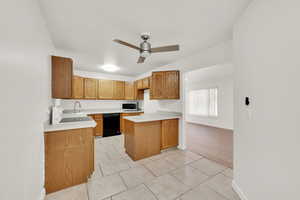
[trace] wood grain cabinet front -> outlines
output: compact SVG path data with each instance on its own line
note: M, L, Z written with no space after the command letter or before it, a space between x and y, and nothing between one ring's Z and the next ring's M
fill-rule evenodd
M134 89L135 91L134 83L132 82L125 82L125 100L135 100L135 93Z
M101 114L95 114L93 115L88 115L90 116L94 119L97 124L95 128L94 129L94 136L103 136L103 115Z
M87 99L97 99L97 95L98 87L97 81L96 79L88 78L84 78L84 98Z
M83 99L84 97L84 78L82 77L77 76L73 76L72 91L72 95L74 99Z
M150 93L150 98L153 99L164 99L165 95L164 93L165 91L165 72L153 72L152 75L152 79Z
M150 89L150 98L153 99L180 99L180 75L179 71L161 71L159 72L153 72L152 75L150 83L151 84Z
M125 82L123 81L114 81L113 94L113 99L117 100L121 100L125 99Z
M178 130L179 120L177 119L171 119L169 120L162 120L161 138L161 149L165 149L178 146L178 134L179 134Z
M145 77L147 78L142 79L143 85L143 89L149 89L150 87L150 77Z
M89 176L93 173L94 169L94 147L93 128L85 128L83 129L77 129L61 131L48 132L44 134L45 142L45 183L46 193L49 193L86 182Z
M127 116L135 116L143 114L143 112L136 112L134 113L121 113L120 118L120 130L122 134L124 133L125 129L125 121L124 117Z
M52 64L52 98L61 99L68 99L72 98L72 87L73 67L73 63L72 59L68 58L60 57L56 56L52 56L51 58Z
M114 81L112 80L98 80L98 99L109 100L114 98Z

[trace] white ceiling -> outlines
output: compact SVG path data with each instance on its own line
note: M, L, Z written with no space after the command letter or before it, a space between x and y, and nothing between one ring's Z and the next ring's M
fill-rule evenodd
M104 64L117 64L121 69L118 74L134 76L145 72L157 67L170 63L223 41L231 38L233 24L237 18L248 4L250 0L153 0L149 1L139 0L40 0L43 13L46 19L47 25L56 48L64 55L72 56L75 62L75 67L82 70L104 72L98 67ZM144 64L136 64L139 53L136 50L128 48L112 42L115 37L137 45L140 43L140 33L147 32L151 33L151 40L152 47L175 44L180 44L180 51L176 52L153 54L148 58Z

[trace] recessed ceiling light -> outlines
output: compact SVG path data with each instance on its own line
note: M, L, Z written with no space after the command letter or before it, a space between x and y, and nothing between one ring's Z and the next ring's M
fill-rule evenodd
M105 71L110 72L114 72L119 70L120 68L114 65L110 64L107 64L100 67Z

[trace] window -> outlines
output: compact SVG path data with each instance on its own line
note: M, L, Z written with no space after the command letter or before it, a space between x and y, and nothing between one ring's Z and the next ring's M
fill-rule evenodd
M207 89L193 90L189 92L189 103L188 107L189 111L189 114L193 115L197 115L211 117L217 117L218 115L218 89L216 88L211 88Z

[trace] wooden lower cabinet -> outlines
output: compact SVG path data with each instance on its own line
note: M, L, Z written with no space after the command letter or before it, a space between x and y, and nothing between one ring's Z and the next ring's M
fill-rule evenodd
M125 121L124 117L127 116L135 116L143 114L143 112L136 112L134 113L121 113L120 118L120 129L121 133L124 133L125 129Z
M178 146L178 138L179 124L179 120L177 119L172 119L168 120L162 120L161 135L161 149L165 149Z
M93 173L94 169L94 147L93 128L86 128L82 129L77 129L60 131L48 132L44 133L45 143L45 182L46 194L50 193L72 186L87 182L88 177Z
M126 153L135 161L155 155L160 154L161 149L160 149L161 127L161 121L135 123L128 120L125 120L125 145Z
M92 115L88 115L93 118L97 124L96 127L95 126L93 133L94 131L94 136L103 136L103 115L101 114L96 114Z

